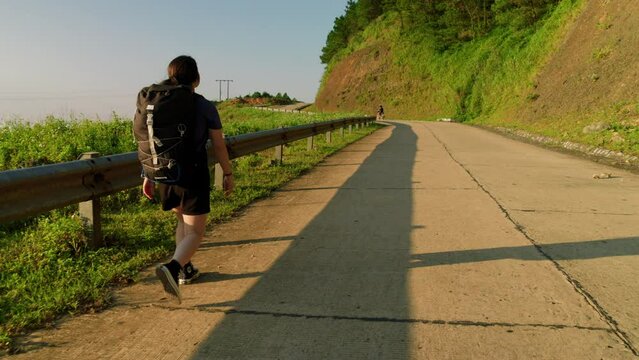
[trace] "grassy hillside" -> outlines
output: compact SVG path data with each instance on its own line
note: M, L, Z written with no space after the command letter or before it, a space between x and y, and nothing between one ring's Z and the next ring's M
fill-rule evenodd
M628 69L636 69L637 61L629 49L637 49L639 20L628 15L639 10L639 4L630 0L621 0L615 3L581 0L562 0L550 7L543 17L533 24L518 28L496 25L484 34L442 47L441 40L436 33L405 26L405 15L397 11L386 11L348 41L348 45L336 52L329 62L316 99L316 106L323 110L355 110L372 113L379 104L384 104L388 118L435 120L446 116L470 123L523 129L549 136L617 150L630 154L639 154L639 79ZM584 129L594 123L601 123L601 131L589 132Z
M432 33L402 28L400 15L395 12L388 12L372 23L329 63L317 99L318 106L323 109L354 108L359 110L374 109L375 102L384 102L390 116L432 119L439 117L454 117L464 120L486 117L503 108L517 105L526 94L536 73L555 47L567 23L579 12L580 5L570 0L560 3L548 16L535 27L518 31L505 27L498 27L485 36L442 50L438 49L437 40ZM353 97L343 96L350 92L356 92ZM355 85L352 89L342 88L350 84Z

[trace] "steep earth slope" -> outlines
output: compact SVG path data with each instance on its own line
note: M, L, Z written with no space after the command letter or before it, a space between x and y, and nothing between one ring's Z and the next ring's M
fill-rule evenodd
M582 116L586 113L592 113L613 105L632 106L639 96L639 0L620 0L606 1L596 0L588 3L585 9L550 60L536 78L534 94L536 100L523 106L519 114L522 119L532 121L569 115Z

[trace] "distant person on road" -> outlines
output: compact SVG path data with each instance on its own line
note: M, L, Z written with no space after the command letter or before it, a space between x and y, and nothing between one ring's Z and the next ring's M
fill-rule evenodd
M377 113L376 120L383 120L384 118L384 109L382 105L380 103Z
M169 185L161 183L157 184L162 209L166 211L171 210L176 214L177 219L175 252L170 262L161 265L156 268L156 273L164 288L165 292L181 302L181 294L178 284L188 284L199 276L199 270L192 265L191 259L198 248L205 233L207 221L207 215L210 211L210 178L206 148L207 139L211 139L217 159L223 170L223 190L226 195L230 194L234 187L233 173L222 130L222 126L218 112L213 103L194 91L200 83L200 77L195 59L188 56L179 56L168 64L168 78L163 84L189 86L194 93L195 121L191 139L184 140L185 146L193 146L195 156L188 164L191 170L184 173L191 174L177 184ZM153 200L156 189L154 182L145 177L143 181L143 194Z

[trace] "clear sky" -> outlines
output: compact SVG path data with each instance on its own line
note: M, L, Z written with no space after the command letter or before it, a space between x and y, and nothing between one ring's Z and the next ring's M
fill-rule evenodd
M110 119L112 111L129 118L134 111L136 93L141 87L164 79L168 62L176 56L184 54L193 56L198 62L202 82L197 91L211 99L218 99L219 86L215 79L231 79L230 96L244 95L253 91L284 92L303 101L313 102L324 67L318 58L335 18L343 13L347 0L193 0L189 1L143 0L0 0L0 120L19 118L36 121L48 114L54 115Z

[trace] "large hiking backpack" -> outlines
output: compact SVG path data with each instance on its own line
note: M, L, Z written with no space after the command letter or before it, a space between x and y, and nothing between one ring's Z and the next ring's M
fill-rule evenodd
M138 144L138 157L143 169L143 175L152 181L170 184L180 183L190 172L195 153L193 139L193 133L195 121L195 98L192 88L184 85L154 84L141 90L138 95L137 102L137 109L133 123L134 136Z

